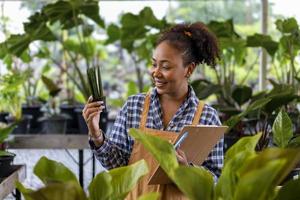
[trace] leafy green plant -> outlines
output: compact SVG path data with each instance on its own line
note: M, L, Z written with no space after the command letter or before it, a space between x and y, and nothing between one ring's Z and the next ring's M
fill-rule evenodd
M125 198L127 194L131 191L139 179L148 172L148 168L146 162L142 160L132 165L118 168L102 172L96 175L88 187L89 197L81 187L75 175L66 167L61 163L49 159L43 156L37 163L34 168L35 175L39 177L45 186L36 190L29 189L25 187L19 181L15 184L24 196L26 200L34 200L47 199L51 200L55 199L74 200L120 200ZM140 197L140 200L154 200L158 198L158 194L152 193Z
M179 166L177 162L173 145L166 141L136 129L131 129L129 134L142 143L145 147L154 157L158 161L160 165L181 191L191 200L202 199L210 200L217 199L223 200L238 199L253 199L254 195L256 199L272 200L275 199L280 200L291 199L295 196L299 196L300 192L295 186L299 185L300 179L290 181L279 189L277 186L300 159L300 154L299 149L291 149L269 148L257 153L255 148L262 134L260 133L254 136L244 137L241 139L228 150L225 156L225 163L220 177L216 185L213 182L213 178L210 172L201 167L195 167Z
M277 146L281 148L296 147L300 148L300 137L299 135L295 135L294 137L293 129L293 125L291 120L288 115L285 111L281 110L278 114L273 124L272 130L273 136L273 143Z
M99 15L99 10L98 1L94 0L64 0L48 4L42 7L40 11L35 13L29 17L28 22L24 23L24 29L25 33L17 35L13 34L0 45L0 49L1 55L13 55L19 57L28 49L30 48L29 45L36 41L40 41L55 45L64 53L59 53L58 58L55 58L53 54L48 53L41 48L38 55L42 54L50 60L55 65L60 69L62 73L66 73L68 77L78 89L86 99L89 97L90 93L85 75L85 70L82 71L81 63L85 63L85 67L87 68L95 65L93 59L97 60L99 52L96 49L95 44L90 37L94 29L94 25L104 28L104 22ZM64 63L68 63L67 66L73 66L66 68ZM91 21L95 24L90 24ZM75 39L71 40L73 36ZM72 37L67 37L71 35Z
M9 135L9 134L13 131L16 126L16 124L10 124L10 125L0 122L0 147L2 146L6 138L7 139ZM13 155L15 155L11 153L4 150L6 149L4 149L0 148L0 156Z

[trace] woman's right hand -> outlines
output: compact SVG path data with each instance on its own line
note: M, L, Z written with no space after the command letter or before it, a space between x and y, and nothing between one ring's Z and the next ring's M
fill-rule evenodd
M94 138L99 138L100 134L103 134L99 127L99 125L100 115L104 108L105 108L104 105L103 101L92 102L92 96L90 96L87 103L84 108L82 112L82 115L85 120L86 123L89 130L89 134Z

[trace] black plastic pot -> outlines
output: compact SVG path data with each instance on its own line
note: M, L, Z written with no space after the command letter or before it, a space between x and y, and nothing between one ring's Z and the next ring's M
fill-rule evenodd
M74 134L79 133L79 128L77 119L77 115L75 111L76 106L64 104L60 106L61 113L68 115L70 117L67 121L66 134Z
M42 117L43 114L40 109L41 109L41 107L40 105L36 105L32 106L23 105L22 107L22 111L23 115L31 115L32 117L31 121L30 122L30 126L29 133L39 133L41 130L41 125L38 121L39 118Z
M48 134L65 134L66 132L67 120L70 118L66 115L62 114L61 115L57 115L49 117L43 117L38 120L39 121L42 123L42 129L41 133Z
M22 119L18 122L17 126L12 132L12 134L25 134L29 133L31 124L32 116L27 114L23 114L22 117ZM14 117L10 116L6 116L6 121L9 123L14 123L16 121Z
M0 112L0 122L8 123L7 122L5 118L9 115L8 114L10 113L4 112Z
M10 175L14 170L13 166L11 165L14 159L15 155L16 154L10 153L10 155L8 155L0 156L0 178L6 177Z

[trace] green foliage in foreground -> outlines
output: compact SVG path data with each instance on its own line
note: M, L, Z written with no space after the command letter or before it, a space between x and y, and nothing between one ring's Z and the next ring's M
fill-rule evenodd
M32 190L24 187L20 182L16 183L17 188L21 191L26 200L62 200L119 200L124 199L129 192L133 189L139 179L148 172L148 168L146 162L142 160L131 165L114 169L107 172L99 173L90 184L88 188L89 196L84 192L73 172L66 167L61 163L42 157L35 166L34 172L46 186L37 190ZM139 197L143 200L154 200L158 198L158 194L152 193Z
M145 148L152 153L155 158L173 181L178 187L189 199L194 200L202 199L209 200L251 200L255 195L255 199L268 200L288 200L300 195L299 184L300 186L300 179L295 180L291 180L278 189L278 186L286 176L300 160L300 153L299 149L293 148L268 148L259 153L254 150L262 134L242 138L227 151L223 170L218 182L214 185L213 176L209 171L201 167L196 167L180 166L177 161L174 148L170 143L157 137L145 133L136 129L131 129L130 134L138 141L144 144ZM46 186L35 191L25 188L21 183L17 183L17 187L23 194L26 200L43 199L62 199L71 200L75 199L82 200L107 200L124 199L129 192L133 189L139 178L148 173L146 162L142 160L132 165L118 168L105 172L99 173L90 184L88 188L89 192L89 197L81 188L75 176L70 170L60 163L43 157L36 165L33 172L42 180ZM160 195L156 193L149 193L139 198L143 200L157 199Z
M269 148L259 153L255 151L255 147L261 136L261 133L254 136L242 138L228 150L226 154L224 167L221 175L216 185L213 182L213 178L210 172L203 168L180 166L173 161L176 160L174 147L171 144L156 137L147 134L135 129L131 129L130 134L137 140L144 144L145 148L152 153L155 158L168 175L178 187L189 199L194 200L202 199L209 200L231 200L252 199L273 200L287 200L300 195L300 191L297 187L300 183L299 179L290 181L280 188L277 187L286 176L300 160L300 153L298 149Z

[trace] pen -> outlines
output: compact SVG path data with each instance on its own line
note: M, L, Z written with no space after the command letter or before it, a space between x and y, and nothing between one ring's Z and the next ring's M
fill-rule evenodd
M174 145L174 148L177 149L185 139L188 135L188 132L185 132Z

